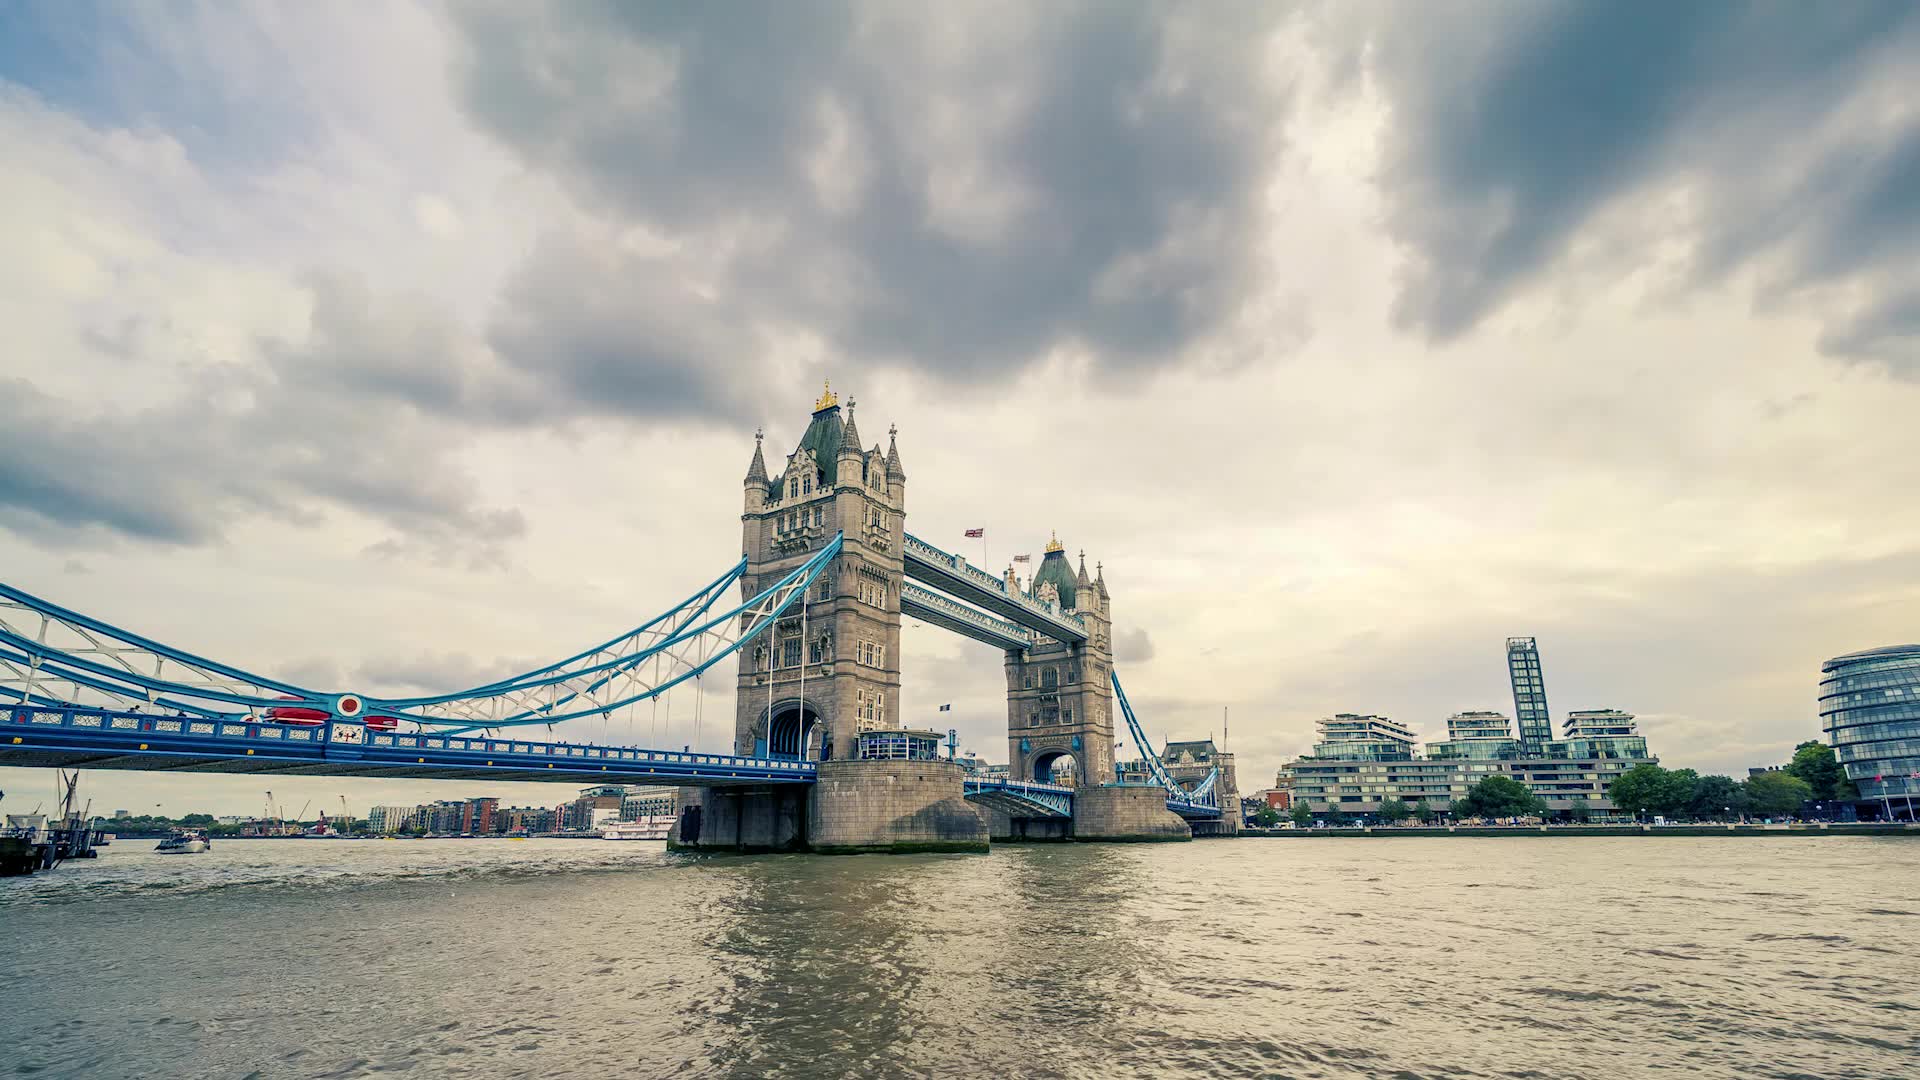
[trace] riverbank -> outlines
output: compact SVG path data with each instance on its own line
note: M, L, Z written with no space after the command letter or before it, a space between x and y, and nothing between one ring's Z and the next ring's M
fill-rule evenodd
M1240 837L1281 838L1358 837L1506 837L1649 836L1662 837L1685 836L1709 837L1732 836L1904 835L1920 838L1920 825L1908 823L1882 824L1858 823L1809 823L1788 825L1735 824L1659 825L1475 826L1362 827L1260 830L1251 828L1241 831Z

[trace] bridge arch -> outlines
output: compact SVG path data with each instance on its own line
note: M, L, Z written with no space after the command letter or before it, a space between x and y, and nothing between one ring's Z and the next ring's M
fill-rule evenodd
M776 759L817 760L821 759L826 730L826 717L818 705L811 701L804 701L796 697L778 701L762 713L762 730L765 734L765 756Z
M1077 787L1082 781L1081 762L1073 750L1067 747L1054 746L1039 748L1033 752L1028 761L1027 775L1035 782L1046 784L1058 783ZM1056 776L1056 769L1060 775Z

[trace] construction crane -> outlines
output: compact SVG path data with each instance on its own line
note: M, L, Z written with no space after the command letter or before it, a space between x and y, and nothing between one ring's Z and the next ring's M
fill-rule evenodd
M304 817L307 810L311 804L311 798L302 806L301 810L294 820L297 824L304 821Z

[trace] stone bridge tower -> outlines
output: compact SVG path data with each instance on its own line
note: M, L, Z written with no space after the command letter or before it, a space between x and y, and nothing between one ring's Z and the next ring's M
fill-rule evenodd
M1049 542L1041 565L1034 575L1027 595L1080 616L1087 628L1088 641L1074 645L1043 638L1028 651L1007 650L1005 664L1008 683L1008 727L1010 775L1015 779L1047 781L1056 763L1069 756L1074 763L1072 782L1083 787L1114 782L1114 705L1109 675L1112 667L1110 598L1102 571L1089 578L1082 550L1077 572L1070 567L1057 536ZM1010 575L1009 588L1019 587Z
M824 759L849 757L858 731L900 726L900 614L905 476L891 429L888 450L861 447L851 398L843 414L830 387L816 400L808 427L778 473L769 475L759 436L744 483L743 548L748 564L742 582L743 596L752 597L807 560L837 532L845 535L842 552L809 592L803 605L795 605L770 634L741 652L738 680L735 750L739 754Z

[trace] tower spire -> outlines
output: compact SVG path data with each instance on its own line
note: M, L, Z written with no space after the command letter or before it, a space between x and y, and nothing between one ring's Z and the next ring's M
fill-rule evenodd
M846 418L840 448L841 452L850 451L857 453L861 451L860 441L854 416L857 400L850 396L846 408Z
M889 425L889 446L886 464L889 476L896 476L904 481L906 477L897 449L897 425Z
M757 481L765 484L769 479L763 455L762 446L764 435L764 429L756 429L755 436L756 443L752 459L745 480L749 482Z

